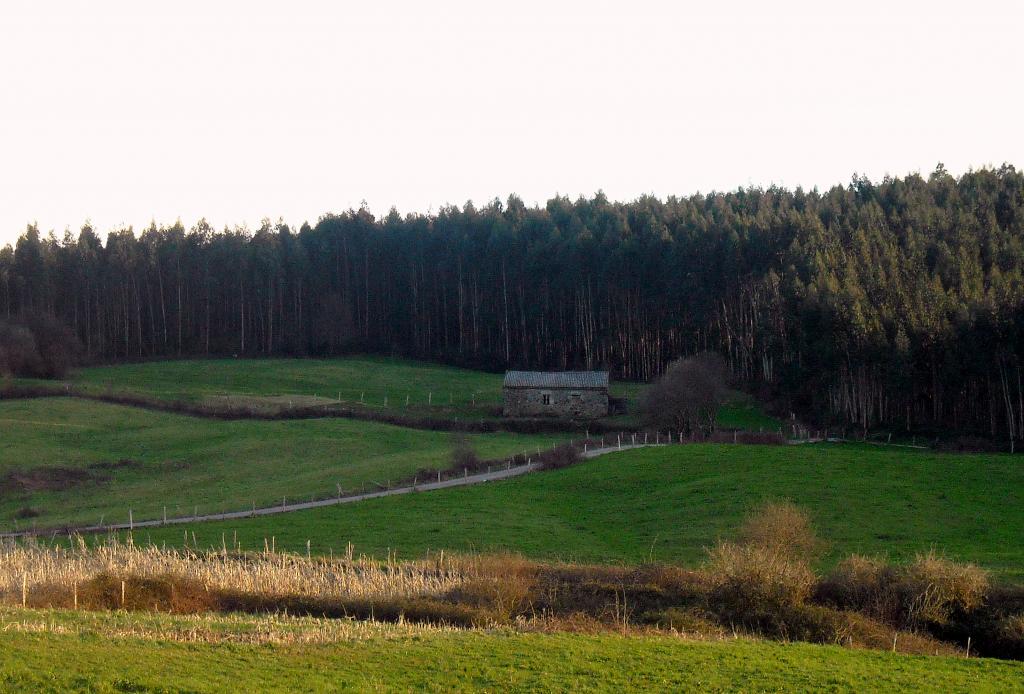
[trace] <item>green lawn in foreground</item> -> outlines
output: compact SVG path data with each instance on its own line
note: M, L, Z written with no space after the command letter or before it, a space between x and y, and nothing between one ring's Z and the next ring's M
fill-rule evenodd
M263 547L263 538L274 536L278 546L303 551L308 538L316 551L340 550L351 540L358 552L382 556L391 548L407 559L438 548L462 551L514 550L533 557L602 562L641 562L649 559L691 565L701 562L709 545L733 534L747 510L763 501L789 499L808 511L829 548L826 564L851 553L886 554L900 561L933 547L955 558L974 561L1016 581L1024 576L1024 461L1008 455L955 455L861 445L755 446L707 444L642 449L612 454L560 471L539 473L504 482L383 499L259 519L190 526L201 545L220 546L222 534L237 532L244 548ZM137 540L182 541L182 528L135 535Z
M422 467L449 467L452 434L403 428L363 421L336 419L220 421L181 416L70 398L43 398L30 400L0 401L0 486L6 473L56 467L80 468L127 459L138 463L128 467L91 471L95 475L110 476L110 481L79 483L60 491L38 491L26 494L0 488L0 528L12 529L14 513L27 506L42 513L35 521L42 526L69 523L127 522L130 507L136 519L160 517L166 504L169 515L190 515L198 504L200 512L247 509L252 504L273 505L286 496L293 501L332 494L339 483L347 490L403 478ZM468 437L482 458L498 458L544 446L560 438L499 433Z
M133 617L112 614L83 617L70 613L46 612L48 626L36 633L19 633L0 628L0 689L15 692L64 691L201 691L205 692L268 691L680 691L895 692L918 691L967 692L1006 692L1024 689L1024 667L1019 663L989 659L913 656L812 645L746 641L702 642L663 636L626 637L617 635L519 634L512 632L409 630L405 635L383 625L378 636L372 634L320 644L258 645L231 643L187 643L159 636L125 636L125 631L136 631ZM160 620L170 629L181 618L145 615L148 631ZM85 620L92 626L66 634L52 632ZM16 622L26 614L8 610L2 620Z

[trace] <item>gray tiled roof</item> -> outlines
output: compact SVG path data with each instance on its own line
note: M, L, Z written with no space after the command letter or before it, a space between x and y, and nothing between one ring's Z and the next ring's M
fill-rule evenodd
M525 388L608 389L609 375L607 371L576 371L554 372L519 371L508 371L505 376L504 387L509 388Z

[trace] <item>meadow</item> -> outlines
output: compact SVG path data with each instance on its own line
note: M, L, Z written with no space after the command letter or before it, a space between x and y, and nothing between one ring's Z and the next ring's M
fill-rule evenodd
M955 559L978 563L1005 580L1024 580L1024 468L1014 456L954 454L856 444L765 446L695 444L616 452L567 469L538 473L503 482L375 500L272 517L184 526L201 547L219 547L225 534L251 547L262 547L265 538L274 538L278 548L305 551L307 540L314 552L339 552L351 541L358 552L385 558L391 552L410 559L439 548L464 552L514 551L535 558L595 562L699 564L718 539L730 537L750 508L770 500L790 500L809 513L821 537L828 541L823 567L852 553L881 554L900 562L932 548ZM183 527L136 532L137 540L182 544Z
M494 419L500 413L503 375L401 359L372 356L356 356L330 359L218 359L151 362L82 368L68 382L87 393L99 395L127 393L165 400L217 406L264 407L277 410L283 407L340 403L349 407L385 412L456 419ZM719 425L726 428L776 430L782 422L765 414L753 398L734 391L720 410ZM632 413L607 419L610 424L633 428L639 424L634 409L643 384L611 380L611 396L626 399Z
M905 655L793 643L785 644L738 639L703 641L665 635L625 636L611 634L521 633L511 630L460 630L403 624L386 624L272 616L181 616L129 613L83 613L54 610L29 611L0 608L0 688L14 692L63 691L285 691L304 690L459 691L500 690L615 691L633 690L902 692L907 690L1003 692L1024 688L1024 667L1019 663L989 659Z
M1024 467L1009 455L956 454L862 444L779 446L689 444L618 452L572 466L498 482L258 518L138 530L131 536L141 551L106 547L77 556L60 540L30 567L8 566L1 590L8 605L21 605L22 586L31 585L29 610L0 606L0 689L14 691L282 690L300 688L465 690L612 689L808 691L1007 690L1024 687L1020 663L947 657L963 645L905 636L909 647L930 657L738 638L694 613L680 623L639 612L617 632L607 591L616 584L632 604L658 596L657 582L707 564L709 548L733 537L750 510L767 501L789 500L807 512L827 545L815 568L823 576L850 554L881 555L899 564L930 550L989 569L997 583L1024 581ZM0 401L0 527L127 521L129 507L135 520L229 510L332 496L339 484L348 492L389 484L428 468L448 468L455 440L451 434L350 419L207 419L67 397ZM165 362L82 369L71 382L90 394L134 393L171 402L302 405L334 401L420 413L454 419L495 417L500 399L501 376L394 359L356 357L326 360L224 360ZM504 566L520 577L534 573L533 596L562 596L558 612L539 619L528 612L491 622L503 609ZM496 459L548 447L572 435L470 434L477 456ZM734 392L720 411L719 426L758 431L782 426L750 397ZM149 604L146 580L182 576L182 591L205 585L193 607ZM874 649L900 626L864 622L857 633ZM367 621L281 616L285 614L326 615L330 600ZM594 613L576 625L574 589L592 597ZM618 383L615 394L635 405L641 386ZM157 546L214 550L209 555L157 550ZM99 612L67 611L73 584L75 603ZM140 604L125 601L124 576ZM635 426L635 413L608 420ZM232 597L239 584L257 598ZM95 535L84 541L93 548L107 541ZM832 643L827 629L811 639Z
M215 403L227 398L236 403L245 399L274 398L293 396L363 406L376 409L428 411L450 415L494 415L490 410L501 403L502 375L387 357L360 356L334 359L219 359L152 362L85 368L76 372L70 382L93 393L132 393L174 401Z
M0 462L0 528L9 529L34 524L44 527L68 523L127 522L130 507L135 520L161 517L165 506L169 516L243 509L280 503L285 496L294 501L334 495L339 484L346 491L375 488L413 475L419 468L449 468L453 435L338 418L266 421L250 420L217 421L70 398L41 398L0 401L0 429L3 433ZM498 433L467 436L475 450L482 458L499 458L552 445L554 437Z

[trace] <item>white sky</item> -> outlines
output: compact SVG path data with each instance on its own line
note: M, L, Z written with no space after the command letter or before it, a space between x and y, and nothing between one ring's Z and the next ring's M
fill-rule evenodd
M599 189L619 200L775 183L823 187L848 182L855 171L872 177L931 171L940 160L954 173L1006 161L1024 167L1024 3L1015 0L806 2L476 1L390 2L143 2L0 0L0 244L13 241L30 220L59 233L90 219L101 232L122 224L193 223L203 215L217 227L281 217L293 225L366 202L378 214L395 204L402 213L519 194L528 205L556 194L590 195Z

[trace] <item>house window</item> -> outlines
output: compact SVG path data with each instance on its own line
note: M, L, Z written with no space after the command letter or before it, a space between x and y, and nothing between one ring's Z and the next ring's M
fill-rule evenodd
M550 406L552 402L550 393L542 393L542 404L546 406Z

